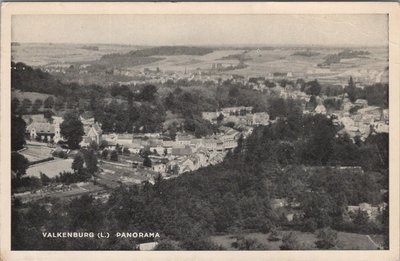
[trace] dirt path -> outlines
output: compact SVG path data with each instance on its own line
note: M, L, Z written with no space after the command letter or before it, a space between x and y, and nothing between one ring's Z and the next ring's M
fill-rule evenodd
M381 248L381 246L375 243L369 235L366 235L366 236L374 245L376 247L379 249Z

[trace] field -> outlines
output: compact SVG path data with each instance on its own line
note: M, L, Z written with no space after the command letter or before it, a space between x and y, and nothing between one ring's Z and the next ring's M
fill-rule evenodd
M34 165L28 168L26 172L28 176L31 176L40 177L40 173L43 173L49 177L52 178L56 176L61 172L65 171L69 172L73 172L72 168L71 167L73 160L71 159L60 159L56 158L55 160L50 161L37 164Z
M383 237L378 235L371 235L369 239L367 235L342 232L338 232L338 249L345 250L375 250L378 248L375 244L380 245L383 243ZM255 239L260 243L264 244L268 250L280 250L279 246L282 244L282 240L276 241L269 241L268 238L269 234L255 233L250 233L241 235L247 238L251 238ZM281 231L281 234L293 232L298 239L298 241L304 244L306 249L310 249L311 250L316 249L314 242L317 241L317 237L314 233L295 231ZM209 238L216 244L219 245L229 250L236 250L232 247L232 243L236 242L236 235L223 235L219 236L213 236Z
M98 51L96 50L84 49L82 44L51 44L29 43L22 43L19 45L12 47L12 59L16 62L23 62L32 66L40 66L50 64L66 64L67 67L71 63L89 61L95 60L106 54L115 53L123 53L138 49L137 47L126 45L108 45L104 44L100 45L95 45L98 47Z
M28 144L25 146L28 148L20 152L21 154L27 158L29 162L33 162L45 159L53 156L51 154L52 150L53 149L46 146L39 145L32 145Z
M368 79L373 81L375 76L388 66L388 55L387 48L381 47L352 47L351 50L365 50L371 54L365 56L342 60L338 63L333 63L326 67L324 72L318 72L320 68L318 65L324 62L327 56L337 54L346 49L345 47L280 47L243 49L227 47L223 48L215 48L213 52L203 55L162 55L147 56L148 62L139 62L144 57L133 57L126 63L117 63L110 67L118 66L134 74L146 68L154 70L158 67L161 71L182 72L186 71L190 73L199 70L206 72L211 70L214 63L222 63L222 66L237 65L240 61L234 56L243 53L245 68L225 71L214 71L215 74L236 74L250 77L255 76L265 76L269 73L279 72L284 73L292 72L294 78L304 78L308 80L318 79L322 82L328 83L345 84L350 76L356 79ZM97 45L98 50L90 50L82 48L82 45L72 44L22 44L13 47L13 55L14 61L21 61L33 66L62 66L67 67L72 63L98 63L101 56L108 54L125 54L143 47L116 45ZM72 74L57 73L55 76L66 82L75 81L82 83L94 82L101 83L123 82L132 80L127 76L98 73ZM311 51L317 55L293 55L294 53Z
M11 94L12 98L17 98L21 103L23 99L28 99L32 101L32 104L36 99L40 99L43 101L50 96L53 96L47 94L35 92L24 92L17 90L13 90Z

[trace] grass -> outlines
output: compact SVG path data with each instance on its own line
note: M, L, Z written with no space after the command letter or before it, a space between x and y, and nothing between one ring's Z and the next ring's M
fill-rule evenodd
M338 232L338 249L343 250L376 250L376 246L370 241L366 235L352 233L342 232ZM280 245L282 245L282 241L269 241L268 238L269 234L255 233L245 233L237 236L243 236L246 238L251 238L255 239L260 243L265 245L267 250L280 250ZM293 232L300 242L306 246L306 249L312 250L316 250L314 242L317 241L317 237L316 233L303 232L299 231L281 231L281 235L288 233ZM211 236L210 238L212 242L223 247L228 250L236 250L232 245L232 243L236 242L236 235L230 234L225 235ZM383 236L379 235L371 235L372 241L373 239L375 243L380 244L383 242Z
M51 154L52 148L50 148L46 146L38 146L26 145L27 149L20 152L20 153L28 159L28 161L32 162L48 158L52 156Z
M60 173L64 171L70 172L74 172L73 171L71 167L73 160L71 159L58 159L57 157L57 159L50 161L33 165L27 169L27 175L30 176L40 177L40 173L44 173L46 175L50 178L52 178L56 176Z

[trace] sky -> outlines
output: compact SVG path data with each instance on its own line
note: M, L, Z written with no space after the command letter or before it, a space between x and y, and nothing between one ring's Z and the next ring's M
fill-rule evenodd
M382 14L330 15L265 15L260 15L15 15L12 19L12 38L13 42L52 43L76 43L93 44L97 43L143 45L265 45L355 45L372 46L388 44L388 26L387 15Z

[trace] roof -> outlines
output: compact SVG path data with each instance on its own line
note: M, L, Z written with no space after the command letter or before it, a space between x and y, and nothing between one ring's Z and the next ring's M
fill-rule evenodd
M186 147L180 148L173 147L172 150L172 154L175 155L188 155L192 153L192 151L190 147L188 146L184 146Z
M124 134L118 134L117 137L118 140L124 139L128 139L133 140L133 135L128 133Z
M47 119L43 117L45 116L42 114L31 114L27 115L22 115L22 119L28 124L32 122L37 122L46 123L47 121Z
M361 114L363 113L367 113L372 111L379 110L380 112L381 108L380 107L374 106L369 106L365 108L363 108L358 110L357 112Z
M140 155L134 154L129 156L129 160L133 161L134 162L142 162L144 161L144 157L143 159Z
M368 101L364 99L358 99L354 102L355 104L359 103L364 104L368 104Z
M47 123L38 122L34 122L27 127L27 131L31 131L31 129L35 129L36 133L48 133L50 134L55 133L55 129L53 124Z

